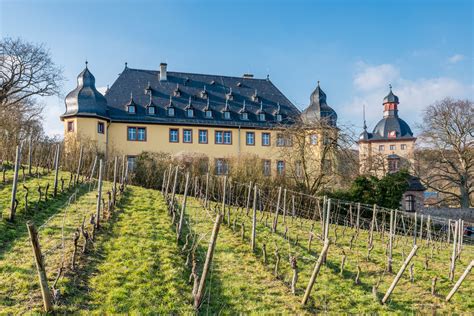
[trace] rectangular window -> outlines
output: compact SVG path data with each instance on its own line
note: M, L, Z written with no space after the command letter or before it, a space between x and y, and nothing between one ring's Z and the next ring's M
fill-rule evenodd
M146 141L146 128L138 128L138 141Z
M69 132L73 132L74 130L74 121L68 121L67 124L67 131Z
M290 147L292 146L292 142L291 138L284 135L280 133L278 134L277 135L277 144L275 144L279 147Z
M263 175L266 176L270 176L271 174L271 160L263 160Z
M168 115L168 116L173 117L175 113L174 108L170 107L170 109L169 107L167 111Z
M127 140L130 141L146 141L146 128L144 127L127 127Z
M388 166L389 172L395 172L399 171L399 159L389 159L388 162Z
M212 111L210 110L206 110L205 113L205 117L208 118L212 118Z
M271 144L271 142L270 133L265 132L263 133L262 134L262 146L270 146Z
M222 144L223 142L223 132L221 131L215 131L215 143L218 144Z
M183 143L190 143L194 142L192 140L192 130L190 129L183 129Z
M137 131L135 127L128 127L127 140L130 141L136 141L137 137L136 132L137 134Z
M187 117L191 118L194 117L194 111L193 109L189 109L185 112L187 113Z
M208 142L208 131L206 130L199 130L199 143L202 144L207 144Z
M285 162L283 161L277 161L277 174L281 176L284 175L285 171Z
M295 170L296 177L301 178L303 175L303 165L301 161L297 161L296 163Z
M230 131L215 131L215 143L218 144L232 144L232 132Z
M390 150L395 150L396 149L396 145L390 145Z
M229 111L225 111L224 114L224 119L230 119L230 112Z
M137 113L136 112L136 107L133 105L129 105L128 108L128 113L133 114Z
M230 131L224 131L224 144L231 144L232 142L232 132Z
M148 114L153 115L155 114L155 108L154 106L150 106L149 108L148 106Z
M169 132L169 142L172 143L178 143L179 141L179 129L170 129Z
M103 122L98 122L97 129L98 127L98 133L103 134L104 134L105 130L105 126Z
M406 144L401 144L401 150L406 150Z
M241 115L241 119L244 120L248 120L248 113L247 112L243 112Z
M312 134L311 136L310 134L310 144L313 145L317 145L318 137L316 134Z
M266 114L262 113L260 114L259 115L259 120L261 121L265 121L265 115Z
M224 159L216 159L215 162L216 174L219 175L223 175L228 174L228 161L227 161Z
M134 171L136 163L136 157L134 156L127 156L127 160L128 170L129 173Z
M251 145L251 146L255 145L255 133L253 132L246 132L246 145Z
M379 145L379 151L384 151L384 145Z

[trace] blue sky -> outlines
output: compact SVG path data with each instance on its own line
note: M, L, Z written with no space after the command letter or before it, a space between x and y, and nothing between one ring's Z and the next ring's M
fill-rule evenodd
M382 99L387 94L389 82L400 99L400 116L412 125L419 121L422 109L433 102L446 96L474 99L474 30L474 1L256 1L52 1L0 1L0 36L21 37L28 41L43 43L50 49L54 61L63 68L66 79L63 89L64 95L75 87L77 74L82 70L86 57L98 87L111 85L123 68L125 60L131 68L158 69L160 61L168 62L168 70L241 76L246 71L263 78L267 75L300 110L308 105L310 94L319 80L328 97L328 103L338 112L340 125L351 125L356 129L362 129L362 105L366 105L367 121L370 130L382 116ZM43 99L47 106L44 114L48 134L63 134L59 116L64 110L63 97Z

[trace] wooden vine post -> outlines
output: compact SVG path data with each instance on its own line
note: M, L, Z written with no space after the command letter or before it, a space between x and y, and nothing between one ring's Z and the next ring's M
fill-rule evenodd
M250 201L252 189L252 182L251 180L248 187L248 191L246 205L246 215L248 216L249 213Z
M273 223L272 230L273 233L277 231L278 219L280 203L282 188L280 185L278 192L277 204L276 207L274 219Z
M256 234L257 216L256 212L257 196L257 187L255 184L254 188L253 201L253 205L252 224L251 245L252 252L255 251L256 239ZM249 192L251 191L249 187Z
M14 172L11 200L10 207L10 212L9 221L14 221L16 208L17 204L16 196L17 190L18 175L20 163L21 154L21 150L20 146L16 146L16 154Z
M396 276L393 281L382 300L382 304L385 304L391 294L395 288L401 277L403 273L413 257L416 253L418 246L414 245L410 253L404 262Z
M455 221L455 225L453 241L453 248L452 252L450 269L449 273L449 277L450 281L453 281L454 279L455 263L457 255L457 249L458 235L459 225L459 221Z
M75 185L77 185L79 180L80 170L82 166L83 152L83 147L81 144L80 151L79 160L76 174Z
M34 255L42 295L44 307L44 312L50 312L53 310L52 297L49 288L43 258L39 244L37 231L34 225L31 221L27 221L27 226Z
M208 201L209 185L209 172L207 172L206 175L206 180L205 197L205 206L207 209L208 205Z
M58 176L59 166L60 148L60 144L57 144L57 146L55 156L55 174L54 183L53 196L55 197L57 196L58 186Z
M183 199L180 216L179 220L177 236L177 240L179 240L181 236L182 227L184 219L184 215L186 207L187 198L189 182L189 179L190 175L188 171L186 174L186 178L184 194Z
M98 191L96 209L96 216L95 227L96 229L100 227L100 215L102 196L102 181L103 167L103 163L102 159L100 159L99 164L99 172L98 187Z
M225 210L226 194L227 181L227 177L225 174L223 182L223 194L222 199L221 214L225 214Z
M388 250L387 267L387 271L391 273L392 271L392 258L393 240L393 236L395 227L394 226L394 211L392 210L390 210L390 224L389 239Z
M32 150L32 138L30 134L29 138L29 142L28 145L29 149L28 156L28 175L31 176L32 174Z
M112 204L115 205L116 203L117 182L118 162L118 158L116 155L114 158L113 181L112 198Z
M218 213L215 220L213 229L209 244L203 269L198 288L196 294L194 298L194 307L197 311L201 304L204 293L206 280L212 260L220 225L222 218L222 214Z
M448 295L447 294L446 301L448 302L457 291L462 283L469 273L473 267L474 265L474 260L472 260L462 275L458 280Z
M175 167L175 172L173 186L173 190L171 200L170 202L172 207L172 211L174 211L174 199L176 191L177 182L178 174L178 166Z
M322 266L323 259L326 255L329 247L329 239L325 240L323 248L318 259L316 263L310 279L305 292L302 302L303 305L306 305L307 302L310 294L320 270L321 264Z

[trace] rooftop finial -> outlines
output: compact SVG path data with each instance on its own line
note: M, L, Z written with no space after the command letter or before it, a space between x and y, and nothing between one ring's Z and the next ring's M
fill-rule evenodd
M363 116L364 126L363 124L364 131L367 129L365 115L365 103L363 106Z
M128 68L128 64L129 63L125 62L125 68Z
M318 79L317 84L319 87L320 85L320 81Z
M88 69L88 63L87 58L85 62L86 69Z
M389 84L390 91L392 91L392 86L393 85Z

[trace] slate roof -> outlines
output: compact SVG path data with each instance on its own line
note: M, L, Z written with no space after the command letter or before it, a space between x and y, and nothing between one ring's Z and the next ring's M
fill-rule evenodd
M202 125L219 126L234 126L268 128L280 124L291 124L300 114L299 110L289 101L269 79L261 79L177 72L167 71L167 81L159 81L159 70L144 70L125 67L123 71L105 94L107 105L106 115L112 121L122 122ZM69 109L70 103L66 100L66 112L62 117L84 114L80 105L74 112ZM185 108L189 105L190 99L194 112L194 117L190 118L186 116ZM127 113L127 104L133 101L136 106L136 114ZM166 108L170 105L170 101L175 109L175 117L167 116ZM204 118L207 103L213 112L213 119ZM248 120L242 120L240 112L245 102L245 109L248 113ZM155 115L147 114L147 108L150 104L156 107ZM223 111L227 104L231 119L224 119ZM257 115L260 109L265 113L265 121L259 121ZM279 109L283 122L276 121L276 114ZM79 96L77 103L81 105L82 100Z
M384 140L409 139L413 139L414 137L410 127L405 121L398 116L398 110L391 111L386 111L387 114L377 123L371 134L366 131L366 126L364 121L364 131L360 134L359 141ZM383 103L399 103L399 98L395 95L394 95L390 85L390 91L388 95L384 98ZM392 132L395 132L395 137L389 134Z
M330 125L336 126L337 119L337 115L335 111L327 104L326 99L326 95L322 89L321 89L318 80L318 85L311 95L310 100L310 105L302 112L301 116L303 120L308 122L320 120L322 118L327 119Z
M409 185L408 189L405 191L425 191L426 189L423 185L420 180L420 178L413 176L410 175L407 180Z

